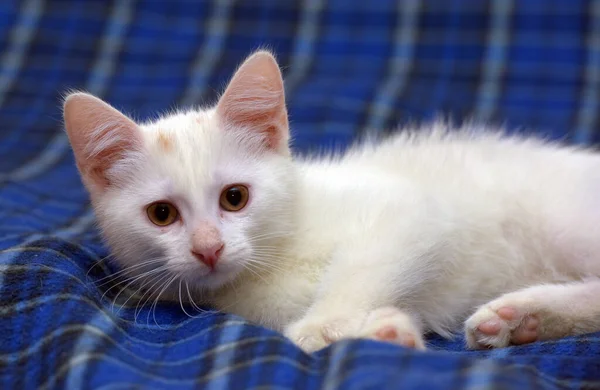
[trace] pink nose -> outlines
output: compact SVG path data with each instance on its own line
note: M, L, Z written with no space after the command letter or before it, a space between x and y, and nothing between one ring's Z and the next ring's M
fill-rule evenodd
M211 269L214 270L217 262L223 249L224 245L223 243L219 243L208 247L192 250L192 254L199 260Z

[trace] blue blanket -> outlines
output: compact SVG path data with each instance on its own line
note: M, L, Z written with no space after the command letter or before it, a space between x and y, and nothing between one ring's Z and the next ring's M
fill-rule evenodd
M384 132L408 122L427 120L440 113L459 121L469 116L507 125L512 131L535 131L565 142L591 145L600 142L600 1L568 0L423 1L361 0L251 1L80 1L4 0L0 2L0 388L189 389L193 388L228 389L409 388L430 389L497 388L600 388L600 334L595 334L491 351L469 352L464 349L462 336L450 342L431 336L429 351L424 353L369 341L344 341L311 356L303 353L280 335L227 314L201 312L174 304L151 305L118 285L110 275L116 271L101 240L61 125L60 96L70 88L86 89L141 119L173 107L212 101L236 66L253 49L266 46L276 52L284 70L296 151L314 148L342 148L367 128Z

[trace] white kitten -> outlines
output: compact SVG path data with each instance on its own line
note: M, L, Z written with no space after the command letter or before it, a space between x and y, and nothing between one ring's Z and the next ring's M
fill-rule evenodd
M176 299L199 299L285 333L306 350L315 350L343 337L368 337L424 349L422 334L430 330L448 336L464 323L469 347L503 346L600 330L600 263L600 157L592 153L531 140L506 137L472 124L451 130L448 124L437 122L426 128L408 129L381 143L366 142L342 156L304 161L291 158L283 84L277 64L270 54L258 51L239 68L216 107L206 110L180 112L149 123L137 124L101 100L83 93L72 93L65 101L64 112L66 127L84 183L89 190L102 230L120 265L156 295Z

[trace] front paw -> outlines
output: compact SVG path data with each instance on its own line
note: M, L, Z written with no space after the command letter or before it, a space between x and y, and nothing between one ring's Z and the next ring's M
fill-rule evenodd
M386 307L374 310L369 315L365 323L360 332L361 337L399 345L409 348L413 348L419 350L424 350L426 349L424 340L416 324L410 316L395 307Z
M306 352L313 352L324 348L334 342L344 338L350 338L357 335L363 321L355 317L329 317L309 316L290 325L285 331L285 335Z
M497 348L534 342L539 338L538 330L540 323L539 315L527 304L518 300L512 300L513 296L511 294L491 302L478 309L465 323L466 337L468 347L472 349L493 348Z

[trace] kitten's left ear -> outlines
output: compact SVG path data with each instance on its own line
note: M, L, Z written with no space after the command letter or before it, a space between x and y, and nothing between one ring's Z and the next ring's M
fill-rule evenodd
M275 58L269 53L265 51L260 51L248 57L235 73L217 106L217 113L225 128L241 129L251 132L254 137L250 137L249 140L257 140L263 147L288 155L289 151L289 128L282 76Z

